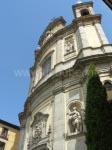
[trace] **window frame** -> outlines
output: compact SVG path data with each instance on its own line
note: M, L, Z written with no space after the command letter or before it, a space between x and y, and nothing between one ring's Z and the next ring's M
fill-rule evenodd
M5 149L5 142L0 141L0 150L4 150ZM4 144L2 145L2 144ZM2 146L3 146L3 147Z
M104 86L106 89L107 90L112 90L112 85L111 81L108 80L104 82ZM107 87L106 88L106 84L110 85L110 88L109 86Z
M107 80L105 81L104 82L104 86L106 90L107 94L107 100L110 102L112 102L112 93L111 95L112 91L112 81L111 80ZM105 85L108 84L107 86Z
M50 54L44 61L41 66L42 68L42 77L46 75L51 71L52 67L52 58ZM47 70L46 67L47 69L47 64L48 65L48 69ZM48 64L49 64L50 61L50 67ZM45 68L46 70L45 72Z
M0 137L4 139L9 139L7 138L8 134L8 128L4 127L3 126Z

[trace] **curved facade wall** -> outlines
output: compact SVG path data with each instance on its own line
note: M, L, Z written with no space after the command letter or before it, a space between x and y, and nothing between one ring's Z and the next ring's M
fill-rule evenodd
M112 82L111 72L112 58L112 45L109 44L100 23L101 21L101 15L95 15L93 8L93 2L88 2L77 4L72 6L75 18L71 24L67 26L65 26L66 21L61 17L56 19L48 25L39 40L40 49L35 51L35 61L34 65L30 70L31 80L28 97L25 103L24 112L20 113L19 116L21 126L19 150L82 150L86 150L85 140L84 135L85 131L84 118L84 113L86 98L86 76L89 64L94 62L98 71L101 77L102 82L108 80Z

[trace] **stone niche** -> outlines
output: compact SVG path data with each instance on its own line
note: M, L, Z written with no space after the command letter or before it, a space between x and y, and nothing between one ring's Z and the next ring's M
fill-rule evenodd
M48 146L49 142L48 144L49 140L49 134L46 133L46 129L47 121L49 116L48 114L44 114L40 112L38 112L34 117L34 119L31 125L32 131L32 135L29 140L28 146L28 150L37 150L35 149L42 150L49 150Z
M84 122L84 111L82 110L81 103L78 101L72 101L69 105L67 109L67 136L77 135L83 133L83 129L84 125L83 126Z

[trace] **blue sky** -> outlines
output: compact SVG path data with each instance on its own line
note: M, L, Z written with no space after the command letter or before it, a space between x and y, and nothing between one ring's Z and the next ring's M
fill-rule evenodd
M19 112L23 111L24 102L26 101L29 85L29 76L25 75L20 77L16 76L17 70L25 70L27 74L29 68L33 65L34 61L34 51L38 46L38 40L43 31L48 24L52 18L62 16L64 17L68 25L73 19L73 14L71 6L76 3L76 0L0 0L0 73L1 71L0 78L0 105L1 103L0 112L0 118L6 120L15 124L19 125L18 116ZM95 13L100 13L103 15L102 20L102 25L107 36L111 44L112 42L112 11L100 0L94 0Z

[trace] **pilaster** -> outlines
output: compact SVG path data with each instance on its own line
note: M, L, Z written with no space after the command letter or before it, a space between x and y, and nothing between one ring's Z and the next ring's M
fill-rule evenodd
M108 40L102 28L100 23L96 22L95 25L96 30L102 45L109 44Z
M54 129L53 134L54 132L54 137L53 150L65 150L65 141L64 137L65 129L65 105L64 98L64 94L62 91L61 93L57 93L55 96L54 105L54 116L53 114L54 120Z
M25 139L25 130L26 120L26 116L24 112L23 112L19 114L19 118L21 126L20 127L20 134L19 139L18 150L24 150L24 142L23 142Z
M77 42L81 42L81 46L80 49L88 47L89 45L85 31L84 26L81 24L79 24L79 28L78 28L80 39L81 40Z
M56 64L57 64L61 62L62 62L63 58L63 54L64 56L63 51L63 40L61 38L57 41L56 52Z

